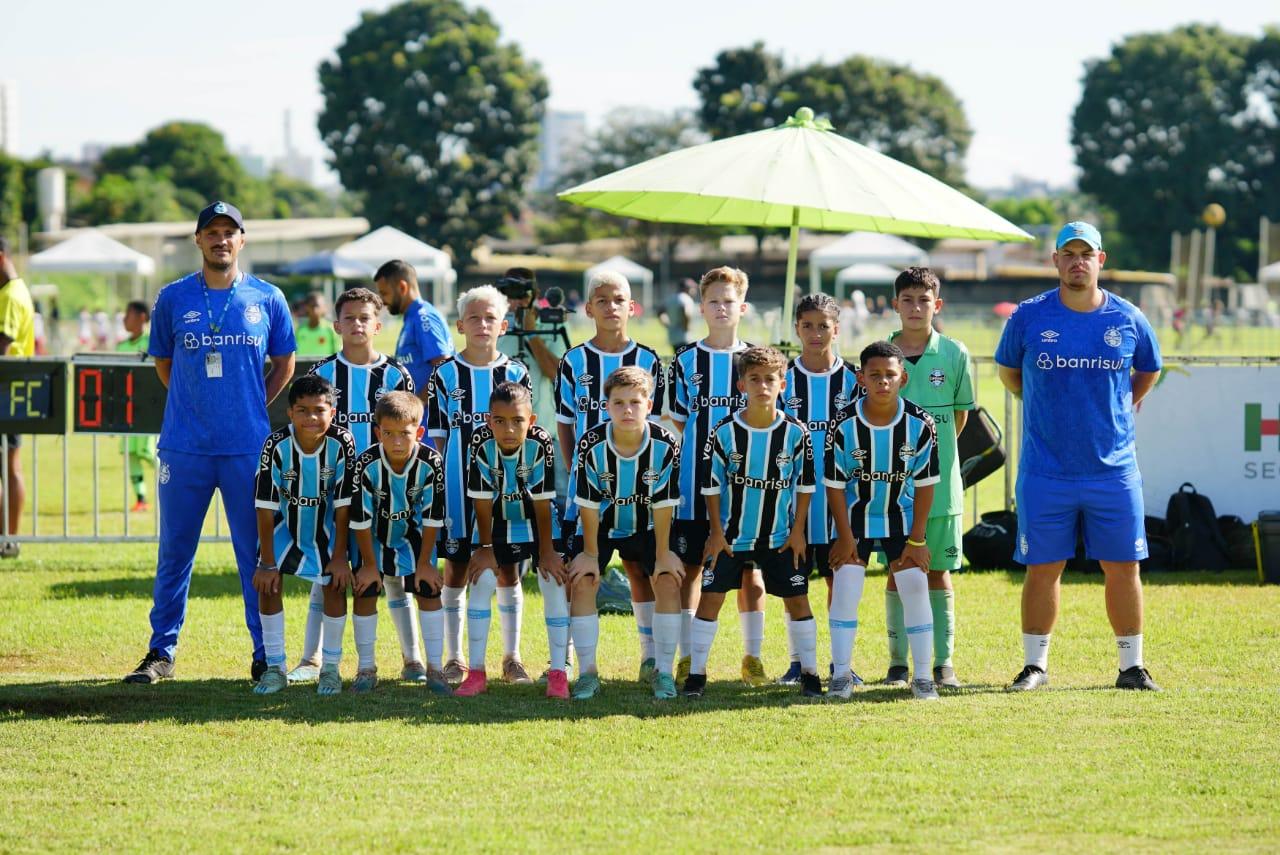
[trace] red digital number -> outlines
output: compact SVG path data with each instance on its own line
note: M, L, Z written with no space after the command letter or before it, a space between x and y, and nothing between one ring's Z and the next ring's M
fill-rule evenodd
M80 426L86 428L97 428L102 426L102 393L103 379L101 370L84 368L79 372L78 387L78 412ZM94 383L93 404L88 406L87 400L90 396L88 390L90 380ZM92 407L92 418L86 413L90 406Z
M126 369L125 394L126 401L125 410L125 426L131 429L134 423L134 404L133 400L134 372L132 369Z

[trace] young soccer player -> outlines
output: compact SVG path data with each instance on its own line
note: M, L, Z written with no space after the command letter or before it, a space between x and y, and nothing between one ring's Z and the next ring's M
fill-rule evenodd
M389 391L416 391L405 365L375 350L373 342L382 327L380 317L383 306L380 296L366 288L358 287L346 291L336 300L334 328L342 341L341 351L316 364L310 371L333 384L337 398L334 421L351 432L358 455L375 443L373 417L376 403ZM404 663L401 678L421 683L427 679L427 670L422 660L407 593L399 576L390 576L385 580L389 611L401 646ZM317 585L312 591L301 661L288 675L291 682L315 679L318 675L318 652L322 643L323 590ZM353 539L350 543L350 559L354 564L359 562L358 551Z
M682 692L689 697L701 697L705 690L707 661L717 629L717 617L726 592L741 585L743 567L750 563L762 573L766 592L783 599L801 658L801 691L805 697L818 697L824 693L816 669L816 628L808 600L808 574L802 571L807 555L806 529L809 503L815 488L814 458L808 428L776 407L785 381L786 357L770 347L750 347L739 357L737 389L748 397L746 407L716 424L704 450L701 492L705 495L710 528L705 558L713 564L701 574L701 599L693 622L692 664Z
M650 419L654 403L654 378L650 371L635 364L612 371L602 386L609 419L586 432L579 442L574 500L580 509L584 538L581 552L573 560L570 573L572 596L570 625L581 668L573 697L579 701L594 697L600 689L595 660L599 630L596 597L601 570L617 551L629 576L645 575L656 595L656 612L653 616L654 665L653 692L658 700L676 697L672 668L680 630L680 582L685 570L669 545L672 511L678 503L676 470L679 447L675 435Z
M559 537L552 501L555 497L554 442L545 428L536 424L530 390L519 383L505 382L493 389L484 424L473 435L468 455L467 496L472 500L476 523L476 539L468 567L470 594L467 613L468 673L455 694L472 697L487 690L485 656L490 626L490 600L496 591L500 615L512 614L516 608L515 590L519 585L518 564L536 557L549 632L553 625L567 624L568 608L563 586L566 571L554 544ZM512 683L531 682L519 655L519 621L502 620L503 678ZM567 684L548 678L547 695L554 698L567 698Z
M314 291L306 297L303 304L303 317L295 330L295 338L297 342L297 356L328 356L338 352L340 344L339 335L328 321L327 314L327 301L323 294Z
M353 470L351 525L361 556L354 577L356 593L356 640L360 664L354 691L371 691L377 682L375 652L378 591L392 578L399 580L399 586L415 595L427 659L426 688L439 695L452 694L442 675L444 620L440 597L442 581L431 555L444 520L444 464L438 452L421 442L423 406L418 396L406 391L386 392L374 409L378 442L360 455Z
M933 418L924 409L901 397L901 389L908 379L905 358L897 346L880 340L861 351L859 381L866 394L842 412L828 429L824 479L830 512L838 535L829 552L834 574L829 620L833 668L829 692L834 697L849 698L854 688L850 666L858 624L857 611L865 580L865 566L872 552L884 552L903 604L914 671L911 687L915 698L932 700L938 697L930 672L933 630L925 569L931 565L926 540L926 527L939 470Z
M267 669L253 691L266 695L286 688L283 604L280 579L283 573L323 586L325 619L331 629L317 692L327 696L341 692L339 667L346 609L345 588L350 581L347 554L347 535L350 498L349 470L355 460L355 445L348 431L333 423L334 387L327 381L311 374L293 381L288 394L290 426L271 433L264 445L256 478L256 509L259 538L259 560L252 582L258 593Z
M938 686L960 687L953 668L955 609L951 572L962 565L963 484L956 441L974 404L971 360L965 345L934 330L934 316L942 310L941 281L929 268L909 267L896 278L893 304L901 320L901 328L888 339L905 353L909 375L901 396L927 410L935 420L940 482L934 492L926 532L932 562L928 569L928 585L934 632L933 680ZM906 681L908 647L902 602L891 573L885 595L890 657L886 685L904 685Z
M556 384L557 418L560 443L573 484L575 477L573 467L574 449L588 430L608 420L609 416L603 385L614 371L624 366L637 366L651 375L650 389L654 403L650 417L656 419L661 415L665 393L665 374L656 351L627 337L627 326L635 307L628 280L617 272L603 271L593 276L587 286L586 314L595 324L595 334L590 340L567 351L561 362ZM654 594L648 575L637 563L627 572L640 648L639 680L643 683L653 682L655 656L652 629ZM571 502L566 505L565 536L580 535L578 506ZM570 557L577 552L581 538L573 537L568 539Z
M719 267L705 273L699 285L701 297L700 311L708 326L708 335L700 341L683 346L676 351L669 368L669 416L678 431L685 454L681 455L678 482L680 499L672 529L672 548L684 564L681 655L676 678L678 682L688 676L692 653L691 624L699 594L698 583L709 530L707 506L700 489L699 467L703 449L717 423L742 406L743 399L738 389L737 355L749 346L737 338L738 328L746 308L745 297L749 282L745 272L729 267ZM757 570L747 570L739 591L738 605L745 650L742 662L742 679L749 685L758 686L768 682L760 657L764 633L764 587Z
M135 498L132 512L144 512L150 510L147 498L144 465L154 467L156 456L156 437L136 435L121 437L121 451L124 456ZM123 325L129 336L116 343L116 352L137 353L147 353L149 344L149 335L146 330L150 317L150 310L145 302L136 300L128 303L124 314Z
M484 423L493 389L508 380L531 388L527 367L498 352L497 339L507 328L508 299L492 285L482 285L463 293L458 300L458 330L466 338L463 351L440 364L431 375L427 396L426 428L429 436L443 455L445 470L445 523L440 551L446 562L442 597L445 613L445 676L451 684L461 683L465 675L461 659L461 624L474 532L472 500L466 495L466 456L475 430ZM506 586L514 598L514 611L500 611L500 623L518 636L523 597L520 585Z

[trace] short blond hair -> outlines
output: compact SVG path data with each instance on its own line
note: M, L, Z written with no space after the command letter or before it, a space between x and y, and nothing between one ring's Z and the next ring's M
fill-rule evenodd
M485 284L470 289L462 294L457 301L458 319L464 318L467 307L472 303L483 300L492 304L498 309L499 317L505 318L511 308L508 298L492 284Z
M707 290L712 286L718 284L727 284L734 288L738 298L744 298L749 286L749 279L747 274L742 270L728 266L721 266L708 271L702 277L699 284L700 296L705 297Z
M613 371L606 380L603 389L606 400L610 397L613 390L620 387L631 387L641 389L646 397L652 397L654 386L654 379L651 373L637 366L623 366Z
M400 421L421 422L424 410L423 402L415 394L405 391L391 391L386 393L377 402L374 412L374 424L379 425L386 419Z
M586 292L586 301L590 302L596 291L606 285L611 285L625 290L630 297L631 291L629 280L619 272L612 270L601 270L592 275L587 285Z

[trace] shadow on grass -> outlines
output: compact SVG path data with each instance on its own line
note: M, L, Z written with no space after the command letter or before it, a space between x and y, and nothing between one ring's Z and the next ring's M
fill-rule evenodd
M77 579L73 581L55 583L48 588L48 596L53 599L80 598L108 598L131 597L151 599L155 576L132 576L126 577ZM193 572L189 595L191 599L230 597L241 597L240 578L233 568L229 568L223 572ZM292 584L285 583L285 593L309 592L310 584L296 581Z
M1258 578L1255 570L1227 570L1226 571L1142 572L1141 577L1144 586L1243 586L1258 587ZM1102 585L1104 580L1103 573L1085 573L1068 570L1062 574L1062 584L1075 585ZM998 570L994 571L975 571L979 573L1003 573L1012 584L1021 585L1026 572L1020 570ZM964 576L970 573L958 574Z

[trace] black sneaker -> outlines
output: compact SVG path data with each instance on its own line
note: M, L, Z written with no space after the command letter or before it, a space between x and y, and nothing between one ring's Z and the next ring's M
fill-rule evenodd
M268 667L268 665L265 659L254 659L251 664L251 678L254 683L258 683Z
M800 679L801 693L803 697L823 697L824 693L820 679L816 674L802 673Z
M905 686L909 683L910 672L908 666L898 666L894 665L889 668L883 683L888 686Z
M1130 690L1153 691L1158 692L1163 690L1155 684L1147 670L1141 666L1134 666L1119 672L1115 688Z
M174 663L172 659L164 656L154 649L149 651L136 668L122 679L125 683L150 684L166 678L172 678L174 671Z
M700 698L704 695L706 684L706 675L690 673L684 682L681 694L688 698Z
M955 675L953 666L938 666L933 669L933 679L935 684L940 687L951 688L960 688L962 685Z
M1026 665L1011 684L1006 687L1005 691L1010 692L1030 691L1048 685L1047 672L1035 665Z

